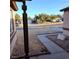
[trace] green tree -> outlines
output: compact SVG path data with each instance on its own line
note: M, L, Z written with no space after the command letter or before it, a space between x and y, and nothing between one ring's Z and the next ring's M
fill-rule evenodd
M15 17L15 21L20 21L21 19L20 15L18 14L16 14Z
M48 15L46 14L42 13L38 15L35 15L34 19L35 19L37 23L42 23L46 22L47 18L48 20Z
M28 20L32 20L32 18L31 17L27 17Z
M52 20L56 20L56 18L61 18L61 16L59 15L49 15L44 13L40 13L42 14L35 15L34 20L35 23L41 23L48 22L52 22Z

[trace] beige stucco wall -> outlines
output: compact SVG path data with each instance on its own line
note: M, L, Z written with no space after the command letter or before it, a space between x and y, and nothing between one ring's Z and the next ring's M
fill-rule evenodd
M14 32L15 34L14 35L11 35L10 40L12 40L10 44L10 55L11 55L16 41L17 39L17 32L16 34L15 31L16 33L16 29L15 18L16 11L15 11L11 8L9 9L12 11L12 15L13 21Z
M13 20L14 26L14 31L16 31L16 27L15 20L16 11L15 11L11 8Z
M64 14L63 19L64 17L64 26L65 28L69 28L69 11L65 11Z
M69 11L64 11L63 20L64 18L64 23L63 27L65 28L69 28ZM64 34L69 36L69 31L68 30L64 30Z
M17 34L16 32L12 39L12 42L10 44L10 54L11 56L15 43L17 39Z

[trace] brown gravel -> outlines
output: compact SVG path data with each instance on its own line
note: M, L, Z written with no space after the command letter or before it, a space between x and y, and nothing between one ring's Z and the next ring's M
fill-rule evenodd
M39 41L34 31L30 30L29 33L29 55L34 55L41 54L48 53L48 51L46 47ZM24 50L24 45L23 41L24 43L23 36L23 31L22 30L18 30L17 32L18 38L16 42L15 46L13 50L11 58L13 58L23 56L25 55Z
M57 39L57 35L51 35L47 36L49 39L58 45L66 51L69 52L69 39L65 40Z

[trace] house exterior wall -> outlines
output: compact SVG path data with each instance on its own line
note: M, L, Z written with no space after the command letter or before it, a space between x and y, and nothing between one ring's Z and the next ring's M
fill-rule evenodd
M17 39L16 26L15 21L15 17L16 11L14 11L11 7L10 9L12 17L12 19L9 19L13 21L12 23L13 25L13 30L14 31L10 32L10 56L12 53L12 51L14 47L15 43Z
M64 12L63 18L64 20L64 27L65 28L69 29L69 10L65 11ZM64 28L64 33L65 35L69 36L69 30L65 30Z

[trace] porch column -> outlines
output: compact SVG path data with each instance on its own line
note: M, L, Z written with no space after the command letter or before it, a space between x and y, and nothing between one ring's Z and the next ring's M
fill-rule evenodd
M23 7L22 5L23 13L23 24L24 36L24 50L26 55L24 56L26 56L25 59L29 59L28 55L29 51L29 44L28 40L29 42L28 37L28 23L26 9L27 11L27 7L24 0L23 2Z

